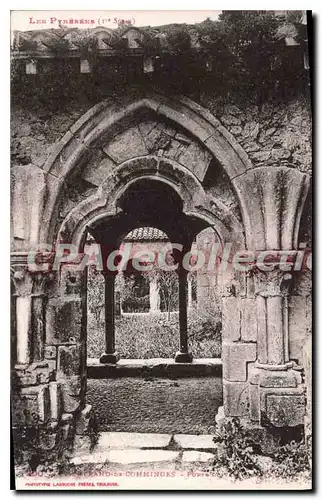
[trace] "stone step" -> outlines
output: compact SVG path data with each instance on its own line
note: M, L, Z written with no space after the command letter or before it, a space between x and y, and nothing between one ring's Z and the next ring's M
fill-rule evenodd
M102 432L100 436L99 440L95 449L99 451L111 449L145 448L166 448L170 443L172 435L170 434L141 433L119 432Z
M165 448L169 446L172 438L172 434L142 433L120 432L102 432L95 449L98 451L102 451L110 449L151 448ZM175 434L173 437L174 441L172 443L176 449L179 448L193 450L212 450L216 448L216 445L213 441L213 435L208 435Z
M76 465L89 464L87 463L96 464L131 464L163 462L167 462L167 463L176 461L179 457L179 452L163 450L159 450L125 449L112 449L107 451L97 451L87 454L83 454L76 456L71 459L71 464Z
M100 437L96 446L92 453L86 452L79 453L71 459L71 463L75 465L90 464L107 464L112 465L121 464L171 463L182 461L183 464L192 463L204 463L211 464L214 459L214 454L216 447L212 440L212 435L163 434L145 433L109 432L103 432Z
M195 359L190 363L178 363L172 358L133 359L120 359L115 365L109 364L102 364L98 358L87 358L87 374L88 378L101 379L99 378L140 377L146 377L147 375L158 378L179 377L177 378L194 377L207 377L205 376L221 377L222 373L222 361L218 358L205 358Z
M182 462L185 463L206 463L210 465L213 464L214 460L214 454L205 452L191 451L184 451L182 457Z
M184 449L202 450L204 449L211 450L216 448L216 444L213 441L213 435L200 435L178 434L174 434L174 440L177 445Z
M214 460L214 454L208 452L190 451L184 451L181 458L179 451L157 450L153 449L149 450L133 449L122 450L117 449L103 452L98 451L91 453L78 455L72 458L70 462L74 465L94 464L98 465L107 464L110 466L117 465L142 464L153 464L157 463L168 464L182 461L183 464L194 463L201 463L211 465Z

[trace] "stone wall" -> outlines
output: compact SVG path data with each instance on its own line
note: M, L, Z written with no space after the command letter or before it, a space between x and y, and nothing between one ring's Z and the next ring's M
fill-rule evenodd
M254 166L287 165L306 173L311 172L311 129L311 114L310 105L304 96L289 102L269 102L260 107L249 100L245 102L242 97L218 98L209 92L200 94L199 103L211 112L234 137L248 154ZM81 101L54 112L42 107L38 110L30 106L22 107L17 105L12 107L11 133L12 164L22 164L31 163L42 168L46 160L50 156L54 145L92 105ZM123 143L129 145L140 140L142 153L157 151L161 148L167 150L169 158L176 158L184 154L184 160L194 162L197 155L198 163L205 154L204 161L212 159L205 153L199 154L198 146L184 136L178 135L174 140L175 130L149 120L138 128L127 131ZM119 135L110 156L107 148L107 154L115 161L127 159L127 153L120 152L120 143L123 135ZM142 146L142 133L146 144Z
M309 187L310 153L310 106L301 98L294 102L267 104L260 109L253 103L229 103L201 93L199 99L203 107L187 98L152 94L149 89L133 90L129 86L125 95L113 96L92 108L83 105L50 112L12 107L12 163L12 233L13 268L27 265L27 252L47 234L55 240L80 244L87 223L106 214L111 217L119 213L119 201L124 190L138 178L146 176L168 183L181 200L184 214L207 222L208 226L214 227L221 242L231 241L236 249L269 250L276 256L279 250L296 250L299 243L297 238L303 206ZM289 277L289 273L246 274L228 271L222 275L199 276L200 284L204 280L204 296L217 297L221 302L223 330L223 394L225 414L246 417L256 424L282 426L303 425L305 409L305 386L302 382L303 344L310 335L310 279L309 274ZM23 364L23 389L14 390L18 402L27 394L31 412L37 403L42 415L50 415L50 389L56 384L61 402L60 416L51 414L48 421L71 422L75 432L81 434L89 417L85 404L86 380L86 283L84 274L75 274L66 265L52 275L42 290L34 290L29 282L16 288L14 305L17 318L28 318L17 323L18 355L16 373ZM47 379L30 374L27 367L35 362L43 362Z
M310 173L312 166L312 150L311 145L312 123L311 110L307 99L303 96L289 102L267 102L260 107L249 100L233 99L234 103L227 99L217 99L207 93L200 97L200 103L213 113L229 131L248 154L253 163L254 167L281 165L291 166L305 173Z

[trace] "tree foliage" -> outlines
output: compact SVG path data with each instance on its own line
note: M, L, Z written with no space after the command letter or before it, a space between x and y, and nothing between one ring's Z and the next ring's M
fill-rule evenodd
M141 57L132 57L128 51L127 40L120 35L114 37L108 42L115 52L114 56L106 58L101 56L91 37L83 41L76 40L81 52L85 51L92 64L92 74L80 74L78 58L68 59L66 39L53 40L50 44L50 49L55 55L54 60L39 61L39 75L26 75L24 69L25 61L12 59L12 97L26 104L27 100L31 101L35 95L42 106L45 101L49 105L64 106L64 101L80 98L84 101L95 102L131 83L143 85L161 84L171 90L185 93L186 89L203 91L216 89L216 93L229 94L233 92L254 97L260 101L280 97L286 100L298 93L304 93L308 86L308 72L304 69L303 54L307 49L307 35L305 25L300 23L302 11L287 11L284 16L278 16L272 11L223 11L217 21L206 20L196 25L176 24L159 27L154 29L142 28L143 36L140 42L140 50L149 55L156 57L154 72L144 75ZM290 29L292 34L293 46L286 46L285 40Z

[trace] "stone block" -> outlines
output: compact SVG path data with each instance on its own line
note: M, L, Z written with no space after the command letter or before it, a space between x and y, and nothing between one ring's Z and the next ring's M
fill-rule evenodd
M72 419L74 418L72 413L63 413L61 416L61 422L64 423L70 423L74 420Z
M228 175L232 178L251 167L251 163L245 151L237 144L232 144L231 142L232 136L224 128L219 126L215 133L212 136L205 140L205 144L217 158L227 171ZM229 140L231 148L227 152L227 140Z
M49 383L50 403L51 420L59 420L60 417L62 412L62 400L61 387L59 383L53 381Z
M77 345L59 345L58 348L58 356L57 375L57 379L68 377L81 376L82 372L84 360L82 360L82 350L81 346Z
M257 342L257 319L256 300L254 299L248 298L240 300L241 312L241 339L245 342Z
M266 396L266 410L265 415L269 422L276 427L284 427L288 426L291 427L304 424L305 410L305 399L304 395L296 395L292 394L288 395L287 394L277 395L270 394Z
M194 451L186 451L183 453L182 460L184 462L204 463L208 463L209 465L213 464L215 456L211 453L202 452Z
M223 395L225 412L225 416L229 417L232 416L236 416L241 417L248 416L249 408L249 397L248 388L249 384L247 382L243 383L239 382L228 382L224 380L223 383Z
M70 425L72 424L66 423L68 424L62 425L61 430L62 428L62 437L64 441L69 442L71 441L74 436L74 426Z
M303 362L303 346L307 337L308 323L308 319L306 313L306 296L292 296L289 300L289 351L290 359L297 361L301 366Z
M64 379L62 377L62 393L63 411L66 413L73 413L78 410L80 406L84 396L85 388L85 380L81 377L74 376Z
M48 302L46 314L46 340L47 344L72 343L80 342L82 331L82 303L78 300L73 300L65 301L61 299L52 299Z
M110 450L108 453L108 460L110 463L125 464L151 463L166 462L174 462L179 456L179 452L162 450L150 450L132 449L130 450Z
M275 388L273 387L280 388L284 387L295 388L301 384L301 372L293 370L281 371L268 371L270 370L265 371L263 370L260 376L259 386L266 388Z
M114 161L118 164L123 162L131 158L139 156L144 156L148 154L148 151L144 143L141 135L137 127L133 127L118 135L108 144L103 148L104 152Z
M11 168L11 202L12 224L12 237L21 240L25 240L26 244L36 245L39 241L39 224L43 201L45 193L45 184L44 171L32 164L20 166Z
M38 375L39 383L43 384L48 383L54 380L55 377L55 373L53 369L49 367L45 369L38 369L37 371Z
M116 166L115 162L112 159L108 158L104 154L104 159L103 157L97 165L95 161L94 162L90 161L82 173L82 178L94 185L98 187L107 177L114 170Z
M105 464L108 459L108 451L94 451L89 454L89 448L84 445L83 449L78 440L82 437L78 435L75 439L77 442L77 447L74 446L74 452L78 452L77 456L73 456L70 460L71 465L81 465L90 463L91 464Z
M171 434L161 434L153 433L153 434L125 432L102 432L98 441L96 449L100 451L106 449L119 449L142 448L165 448L170 444Z
M16 372L15 377L13 381L13 386L22 387L24 387L36 385L40 383L39 374L36 372L29 373L25 372Z
M291 152L287 149L283 148L273 148L271 151L271 155L274 160L286 159L290 157L291 156Z
M185 449L192 449L196 450L207 449L214 449L216 446L213 440L213 435L199 435L177 434L173 436L176 444Z
M76 422L76 434L85 434L89 430L91 423L93 414L92 413L92 409L91 405L86 405L86 407L78 414Z
M81 405L81 400L79 396L71 395L65 392L63 392L63 398L62 396L63 404L63 410L67 412L75 412L78 410Z
M44 355L45 359L52 360L56 360L57 354L57 347L53 345L46 345L44 348Z
M166 127L161 123L154 123L154 128L150 129L148 133L144 133L144 130L148 130L151 122L146 123L148 124L141 123L139 127L143 138L144 138L144 142L147 148L150 153L156 152L161 149L165 149L168 150L171 146L172 138L171 134L167 133Z
M240 340L241 331L239 299L232 297L224 297L222 303L222 335L223 341L232 342Z
M178 156L178 161L183 165L193 172L196 177L202 182L204 178L211 160L212 156L206 149L201 147L198 143L192 142L188 147L184 152L184 153Z
M66 263L61 267L60 272L60 293L61 297L66 297L70 300L74 299L76 300L81 298L83 291L85 291L84 271L77 270L77 266ZM76 220L75 222L79 222L83 219L83 215L77 216L75 215ZM70 218L71 224L73 222Z
M47 422L50 417L50 399L48 386L41 385L43 386L34 386L23 388L17 394L13 394L12 401L12 418L13 426L25 425L30 426L40 423Z
M254 422L260 423L260 393L259 386L257 385L250 384L249 387L249 411L250 419Z
M257 351L257 347L255 343L224 343L222 347L223 375L224 380L231 381L237 381L241 382L247 380L247 363L252 362L256 360Z
M74 441L74 452L77 453L87 453L91 450L92 444L90 436L82 435L76 435Z

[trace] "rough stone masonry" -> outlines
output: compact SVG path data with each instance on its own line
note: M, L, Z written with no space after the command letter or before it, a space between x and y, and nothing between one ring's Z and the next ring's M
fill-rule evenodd
M49 30L16 33L21 45L13 48L12 131L11 197L12 341L12 408L14 429L37 426L46 428L43 450L55 450L59 441L73 445L76 435L85 445L92 414L86 402L86 273L63 263L58 271L33 271L28 264L28 253L45 242L48 260L52 259L56 243L74 244L81 251L89 227L98 239L107 231L113 244L134 226L126 202L135 188L143 195L148 187L168 193L172 220L179 219L181 225L158 227L187 246L197 234L200 242L211 233L219 243L232 242L235 250L267 251L273 261L280 251L295 251L311 247L311 116L309 92L299 92L283 98L258 102L257 93L243 95L237 91L217 91L216 84L206 85L206 74L195 83L181 88L171 85L172 73L158 65L160 56L165 65L170 56L164 48L146 74L145 55L133 40L144 35L144 30L128 28L119 34L127 45L125 49L107 48L101 41L111 35L106 27L92 30L98 41L98 58L94 61L72 45L76 29L66 30L66 38L72 46L58 53L47 47L54 34ZM222 317L223 406L225 416L239 416L255 427L278 428L302 426L310 420L311 270L306 266L298 271L275 268L265 272L256 268L246 273L231 269L223 275L209 277L199 273L199 283L219 298ZM162 207L154 207L148 219L142 212L139 223L146 225L162 218ZM196 48L197 60L204 69L204 52ZM188 351L180 345L182 359L189 362ZM43 88L54 93L54 99L47 98ZM114 356L112 343L105 355ZM26 90L22 98L19 81ZM181 77L183 85L187 77L185 72Z

